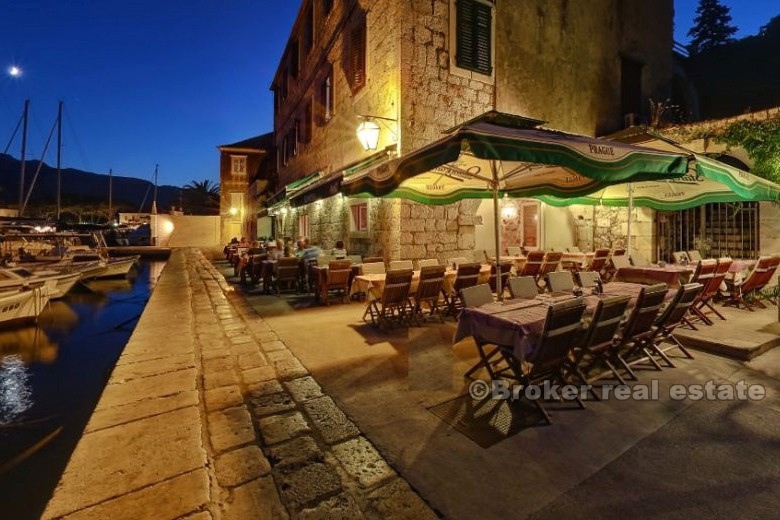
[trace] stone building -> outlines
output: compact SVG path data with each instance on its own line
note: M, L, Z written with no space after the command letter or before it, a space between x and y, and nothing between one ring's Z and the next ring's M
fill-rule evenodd
M268 133L234 143L218 146L220 153L220 214L221 232L220 236L222 243L228 243L232 237L242 237L253 238L257 236L257 201L262 199L269 189L269 176L264 166L267 154L272 145L272 134Z
M366 0L322 1L304 0L273 81L275 146L280 187L298 183L290 192L292 208L282 202L271 208L285 236L309 236L326 249L342 238L351 254L380 254L387 258L476 257L491 244L493 224L487 204L475 199L440 207L426 206L399 199L328 197L327 180L336 173L372 167L391 156L403 155L437 138L445 130L492 109L545 120L547 127L589 135L604 135L646 116L650 98L667 99L672 71L673 0L593 0L585 3L562 0ZM506 244L522 243L534 247L558 249L578 243L579 209L554 209L534 200L508 202L502 226ZM380 132L375 150L365 150L354 133L361 122ZM294 196L308 190L314 197Z

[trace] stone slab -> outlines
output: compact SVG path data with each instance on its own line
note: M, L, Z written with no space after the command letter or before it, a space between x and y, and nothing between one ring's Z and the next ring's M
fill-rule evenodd
M282 415L274 415L259 419L258 424L260 432L266 445L271 445L291 439L303 433L307 433L311 431L306 421L300 412L293 412L293 413Z
M250 445L226 453L218 457L215 462L215 468L217 480L220 485L224 487L234 487L270 473L271 468L269 462L258 446Z
M157 359L140 361L129 363L117 364L111 375L111 382L113 384L133 379L167 373L195 367L195 359L193 353L162 357Z
M96 410L114 407L148 399L174 395L183 391L195 390L197 371L193 368L127 381L117 384L112 383L107 385L97 406Z
M102 408L94 412L85 428L85 432L90 432L161 414L190 406L198 406L198 392L194 390L188 390L169 396L147 399L109 408Z
M357 480L362 487L367 488L376 486L382 482L392 479L396 475L393 469L388 465L370 442L362 436L334 446L331 450L349 475Z
M289 466L301 465L307 462L323 461L323 453L313 438L306 436L302 436L280 444L268 448L268 458L275 468L283 468Z
M149 516L150 508L154 507L154 518L161 520L179 518L203 507L209 502L209 477L206 469L199 469L127 494L66 516L63 520L135 520Z
M293 510L299 509L341 491L341 481L334 469L326 464L317 462L286 472L282 472L275 474L283 501Z
M97 431L84 435L77 446L48 506L46 512L50 517L60 516L95 505L107 500L203 467L206 463L206 454L201 443L201 420L196 407L188 407L115 427Z
M228 450L255 440L255 433L250 415L246 407L242 406L214 412L208 414L208 429L212 447L216 453Z
M330 397L324 396L312 400L304 401L303 406L307 414L312 420L313 425L327 443L332 444L355 436L359 434L359 430L345 415Z
M204 398L206 409L209 412L220 410L226 408L238 406L244 403L244 398L238 385L231 385L210 389L204 391Z
M272 476L265 476L234 489L228 501L222 505L221 520L280 520L290 518L281 501Z

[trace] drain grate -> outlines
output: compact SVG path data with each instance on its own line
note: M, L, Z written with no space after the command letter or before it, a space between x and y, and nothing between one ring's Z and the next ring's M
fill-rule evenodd
M474 399L470 395L466 394L427 408L430 412L483 448L488 448L516 434L524 429L537 424L542 418L541 413L532 405L523 401L517 401L499 400L488 397L481 400Z

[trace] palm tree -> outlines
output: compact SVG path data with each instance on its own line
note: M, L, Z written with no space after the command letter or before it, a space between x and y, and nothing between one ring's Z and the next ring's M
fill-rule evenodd
M201 181L193 180L184 186L182 195L183 203L187 213L192 214L203 214L214 215L219 214L220 196L220 185L208 179Z

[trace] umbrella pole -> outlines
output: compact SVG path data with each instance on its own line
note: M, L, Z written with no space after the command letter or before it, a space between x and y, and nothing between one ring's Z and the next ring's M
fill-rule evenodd
M495 251L496 275L496 294L499 301L503 301L503 291L500 268L501 239L500 236L500 210L498 194L498 174L496 160L491 160L493 201L494 211L494 229Z
M628 209L627 230L626 255L630 256L631 252L631 227L633 208L633 184L628 182Z

